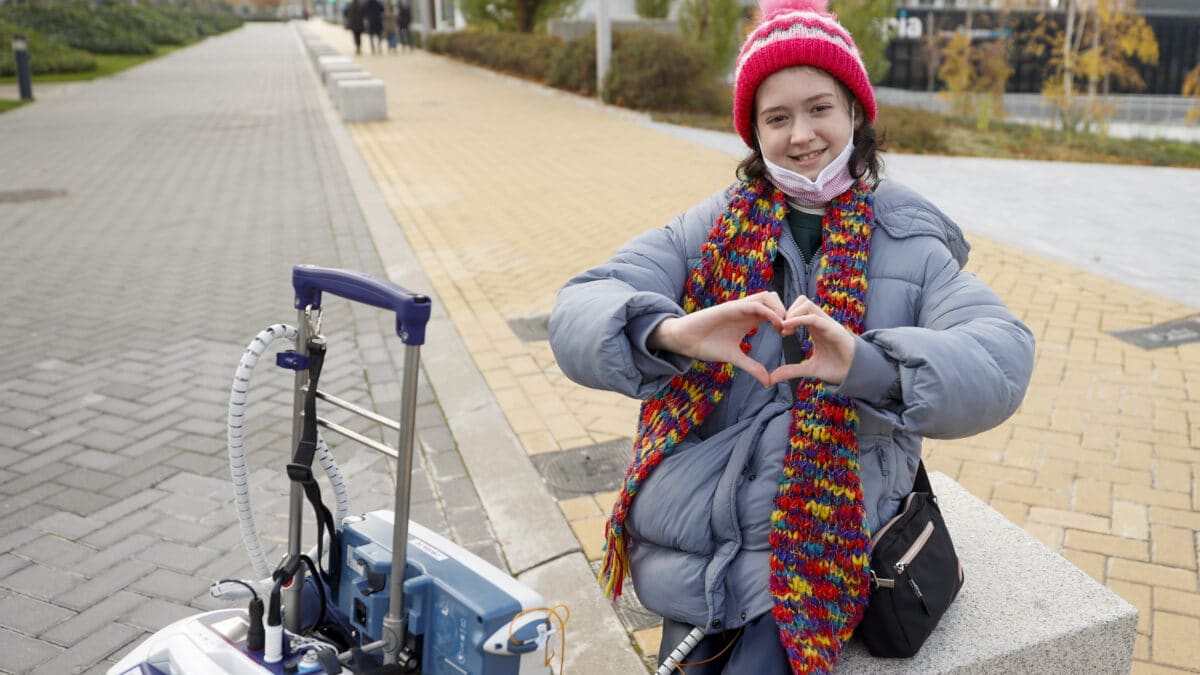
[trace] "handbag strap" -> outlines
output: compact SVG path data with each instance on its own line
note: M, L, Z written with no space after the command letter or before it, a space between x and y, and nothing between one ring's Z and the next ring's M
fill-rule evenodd
M934 494L924 465L923 460L919 460L918 466L912 490L912 492L920 492Z

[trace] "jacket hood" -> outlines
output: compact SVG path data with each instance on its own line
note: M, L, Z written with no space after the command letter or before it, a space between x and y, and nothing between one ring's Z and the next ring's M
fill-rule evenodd
M875 224L881 227L891 236L897 239L918 236L931 236L941 240L961 267L966 266L970 248L960 227L938 208L915 191L893 180L882 180L875 190Z

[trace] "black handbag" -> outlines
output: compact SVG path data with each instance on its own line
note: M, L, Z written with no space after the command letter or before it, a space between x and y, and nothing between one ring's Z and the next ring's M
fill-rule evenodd
M873 535L870 561L871 588L867 608L857 630L872 656L888 658L909 658L917 653L957 595L964 581L963 572L922 461L918 468L912 492L906 498L899 513Z

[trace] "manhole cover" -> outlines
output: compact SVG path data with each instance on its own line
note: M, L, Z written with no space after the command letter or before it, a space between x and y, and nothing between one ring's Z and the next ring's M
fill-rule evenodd
M1153 349L1171 347L1194 342L1200 342L1200 322L1195 318L1189 317L1184 319L1167 322L1144 328L1121 331L1114 331L1109 334L1121 340L1145 349Z
M549 314L513 318L507 321L514 334L523 342L531 342L548 340L548 330Z
M627 581L624 586L622 594L618 598L615 609L627 632L632 632L660 625L664 621L661 617L644 608L637 597L632 583ZM594 575L598 576L603 561L597 560L589 563L593 571Z
M565 499L593 493L611 491L619 488L632 453L632 441L627 438L605 443L555 452L532 455L532 459L556 498Z
M24 190L16 190L0 191L0 203L14 203L46 200L65 196L68 191L59 189L26 189Z

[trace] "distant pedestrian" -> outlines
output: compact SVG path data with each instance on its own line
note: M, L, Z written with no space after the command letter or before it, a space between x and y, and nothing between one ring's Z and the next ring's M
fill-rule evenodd
M412 19L412 12L410 4L410 0L400 0L398 12L397 25L400 44L407 51L413 49L413 43L410 30L410 26Z
M968 249L960 229L921 195L889 179L881 180L874 91L854 40L820 0L763 0L761 18L743 44L734 69L733 122L750 152L737 169L738 181L673 220L625 245L610 260L575 277L561 290L549 322L549 340L560 369L578 383L643 399L633 458L607 524L602 580L614 600L629 573L643 606L664 618L659 663L697 626L706 634L691 654L687 675L829 673L863 614L872 575L867 567L870 536L896 515L915 484L923 436L949 440L983 432L1008 418L1022 401L1034 364L1033 336L982 280L962 270Z
M392 0L386 0L383 18L384 28L386 33L388 49L389 53L396 53L398 38L398 14L396 6Z
M369 35L370 44L372 55L382 51L384 6L380 0L366 0L364 7L367 28Z
M345 20L344 24L346 28L352 32L354 41L356 54L361 54L361 38L364 28L364 10L361 0L352 0L343 11Z

